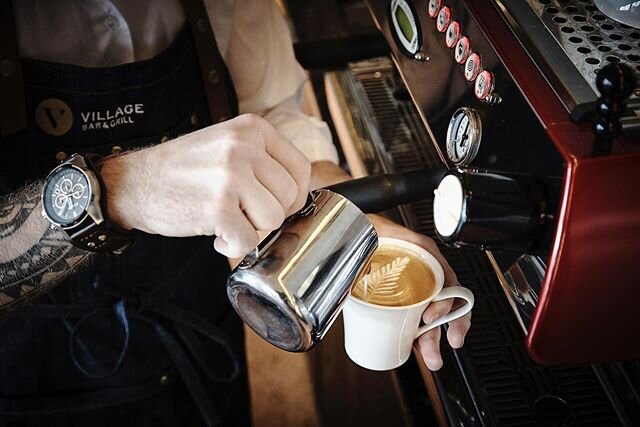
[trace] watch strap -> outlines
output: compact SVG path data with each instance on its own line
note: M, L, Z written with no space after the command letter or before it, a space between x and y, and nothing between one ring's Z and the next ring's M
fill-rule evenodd
M92 217L88 215L82 221L71 228L65 230L69 236L73 244L88 251L117 254L121 254L125 250L133 243L134 237L133 233L124 229L110 219L108 213L106 187L101 176L100 171L104 159L100 155L92 153L86 153L81 156L84 158L87 169L95 175L100 187L100 193L98 199L100 209L102 213L103 221L97 224Z
M116 224L106 218L101 224L97 224L88 215L83 221L72 229L66 230L71 240L74 245L89 251L97 252L119 254L123 253L133 242L133 235L131 232L124 230Z

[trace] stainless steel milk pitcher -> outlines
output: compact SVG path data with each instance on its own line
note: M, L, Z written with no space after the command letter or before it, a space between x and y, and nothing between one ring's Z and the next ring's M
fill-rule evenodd
M261 337L280 348L290 351L306 351L321 340L339 313L342 305L358 277L364 270L377 246L378 239L374 228L365 215L357 206L341 195L327 190L317 190L311 193L306 207L285 221L281 228L273 232L233 270L227 284L227 292L233 306L243 320L248 325Z

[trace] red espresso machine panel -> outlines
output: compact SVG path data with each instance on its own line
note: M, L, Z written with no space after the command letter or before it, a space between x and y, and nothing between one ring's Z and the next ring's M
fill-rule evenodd
M372 17L389 42L393 59L428 131L448 167L471 172L486 171L518 180L534 180L542 201L540 225L531 241L508 245L469 244L486 251L526 336L526 348L532 359L541 364L571 364L640 359L640 311L636 309L640 295L640 181L640 121L634 112L640 105L632 85L640 70L640 30L604 15L592 2L539 0L416 0L368 1ZM606 78L611 71L600 72L608 63L620 63L629 67ZM512 209L506 201L501 219L509 222Z

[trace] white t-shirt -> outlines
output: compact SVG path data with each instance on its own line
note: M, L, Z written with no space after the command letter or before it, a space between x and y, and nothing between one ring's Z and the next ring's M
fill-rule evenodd
M313 161L327 160L337 163L337 155L326 123L303 114L301 110L302 87L307 75L295 59L288 27L276 4L269 0L204 0L217 43L232 76L238 97L240 112L261 114ZM21 56L33 59L91 67L106 67L149 59L168 47L186 22L179 0L13 0Z

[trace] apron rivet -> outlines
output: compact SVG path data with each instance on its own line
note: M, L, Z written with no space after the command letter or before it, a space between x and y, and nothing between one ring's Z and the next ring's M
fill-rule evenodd
M12 76L15 72L16 70L16 66L14 62L9 60L0 60L0 76L4 77L8 77Z
M120 154L122 151L122 147L117 145L114 145L111 150L112 154Z
M162 137L160 141L162 143L164 143L170 140L170 138L169 137L165 135L165 136Z
M59 161L64 161L67 157L67 153L62 151L57 153L56 152L55 158Z
M93 242L88 242L87 245L87 247L92 248L93 248L97 245Z
M114 31L116 31L120 26L120 22L118 18L116 16L112 15L108 15L106 18L105 23L108 29Z
M198 124L199 120L198 116L195 113L191 115L190 121L193 126L196 126Z
M107 236L105 234L101 234L100 236L99 234L98 240L101 242L103 242L107 240Z
M211 85L215 85L219 83L220 79L220 76L217 70L216 69L212 69L209 73L208 76L208 80Z
M162 375L160 378L160 384L164 386L165 385L168 383L169 379L167 375Z

